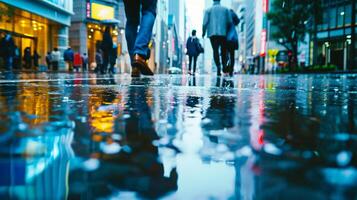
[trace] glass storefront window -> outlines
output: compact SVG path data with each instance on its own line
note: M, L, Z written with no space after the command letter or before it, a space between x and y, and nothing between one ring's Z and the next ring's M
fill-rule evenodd
M34 52L35 49L41 57L39 61L40 65L45 63L45 58L47 51L50 51L53 47L57 45L57 41L55 37L57 34L57 29L56 25L52 25L48 20L44 18L19 9L14 9L14 14L11 18L7 17L2 17L0 23L0 33L6 32L10 32L12 34L15 44L19 49L21 57L23 55L25 47L30 47L32 55ZM0 3L0 6L8 7L5 5ZM48 38L52 36L53 38Z

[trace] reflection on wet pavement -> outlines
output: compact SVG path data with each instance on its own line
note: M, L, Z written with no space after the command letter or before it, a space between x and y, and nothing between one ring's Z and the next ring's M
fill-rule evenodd
M0 167L1 171L0 188L0 199L205 199L357 199L357 193L357 94L356 75L327 75L239 76L231 78L204 76L156 76L152 78L131 79L128 75L108 76L97 76L93 74L22 74L0 73Z

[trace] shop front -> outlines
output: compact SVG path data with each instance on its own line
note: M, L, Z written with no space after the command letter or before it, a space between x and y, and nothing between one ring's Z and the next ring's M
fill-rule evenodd
M81 54L86 53L88 54L89 62L92 69L96 66L95 63L95 59L96 51L101 48L101 44L106 27L109 27L113 41L113 45L114 43L117 47L118 51L118 57L122 51L122 42L124 37L124 33L123 20L119 20L119 4L116 2L110 2L98 0L92 1L74 0L74 5L77 12L72 20L72 25L70 31L70 43L74 51L81 53Z
M25 48L30 48L32 56L35 51L40 55L39 65L44 65L46 53L56 47L63 51L68 45L68 27L70 24L70 11L62 11L63 15L59 14L56 16L51 16L48 12L57 10L61 10L65 8L56 8L54 3L50 1L45 1L37 3L24 0L12 1L0 0L0 8L6 13L0 17L0 34L3 35L7 33L11 34L14 40L19 55L19 61L14 68L21 68ZM55 20L61 21L62 22L53 21ZM66 1L62 1L61 4L65 2Z

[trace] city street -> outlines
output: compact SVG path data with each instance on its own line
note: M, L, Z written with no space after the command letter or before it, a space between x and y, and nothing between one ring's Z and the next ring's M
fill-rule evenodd
M157 75L153 77L131 78L128 73L113 76L88 73L22 73L0 72L0 169L2 173L0 180L0 199L132 199L136 198L151 199L315 199L357 199L357 74L291 75L236 75L232 78L209 75L188 76L184 75Z

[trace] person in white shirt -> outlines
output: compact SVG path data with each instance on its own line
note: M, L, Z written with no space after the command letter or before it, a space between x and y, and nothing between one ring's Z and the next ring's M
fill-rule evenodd
M59 63L61 56L61 54L59 50L57 49L59 48L54 48L54 49L51 54L52 60L52 70L57 71L58 69Z

